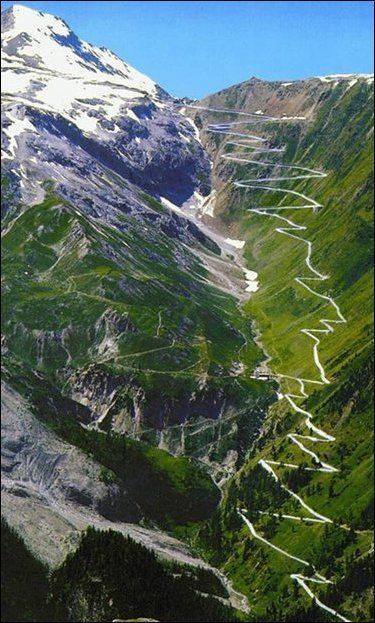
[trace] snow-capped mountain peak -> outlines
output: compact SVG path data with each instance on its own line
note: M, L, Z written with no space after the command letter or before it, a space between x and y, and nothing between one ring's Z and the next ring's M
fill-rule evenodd
M99 213L114 217L115 210L108 210L109 203L124 205L124 196L119 201L119 194L125 195L129 205L136 206L135 193L122 185L120 192L118 181L108 181L109 172L151 193L165 197L179 206L197 191L206 190L209 163L190 123L176 110L173 99L152 80L135 69L106 48L92 45L81 40L60 18L18 5L2 13L2 144L3 164L10 170L24 202L40 200L42 180L51 179L60 182L59 190L64 196L85 207L90 203L90 211Z
M23 32L37 35L39 33L48 34L53 33L57 35L67 36L71 32L68 26L62 19L46 13L41 12L19 4L12 6L4 12L3 16L7 18L10 26L9 30L13 29L16 33Z
M110 82L119 82L155 96L156 86L154 81L137 71L107 49L94 46L79 39L62 19L21 5L15 5L2 15L2 44L4 53L17 54L24 64L36 69L61 73L68 77L84 78L96 80L105 79Z
M19 5L15 5L2 14L2 56L3 96L51 112L59 113L72 121L84 132L96 131L96 114L102 112L110 120L120 113L123 103L145 97L151 99L159 106L168 98L167 94L151 79L136 70L107 49L94 46L79 39L62 19Z

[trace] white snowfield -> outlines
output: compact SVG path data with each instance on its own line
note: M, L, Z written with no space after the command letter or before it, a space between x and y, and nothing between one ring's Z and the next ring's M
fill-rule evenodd
M226 237L225 242L228 244L238 249L242 249L244 247L245 243L245 241L243 240L239 240L227 238Z
M245 291L250 292L256 292L259 288L258 274L254 271L250 270L246 268L242 269L245 275L246 286Z
M281 224L274 229L278 233L292 238L305 245L306 254L304 263L311 275L295 277L296 283L318 298L324 301L333 313L333 317L320 319L318 327L305 327L300 331L313 341L312 356L318 375L318 379L307 379L285 374L276 374L280 382L284 379L289 379L298 383L300 390L298 394L278 392L278 399L285 399L294 411L304 417L304 424L310 434L289 433L286 437L303 452L312 458L316 467L306 467L305 470L332 473L339 471L336 468L321 460L317 454L305 446L304 441L310 444L329 443L334 442L335 438L312 423L313 415L297 404L296 400L308 398L307 384L324 385L330 383L319 357L319 347L322 336L334 332L335 325L347 323L339 307L332 297L316 291L310 284L316 282L324 282L330 277L318 271L312 264L312 242L300 235L306 228L279 214L283 210L302 210L309 209L315 211L323 206L313 199L301 193L269 184L274 182L326 177L326 173L299 166L278 164L277 169L282 171L281 175L237 180L233 182L234 186L247 189L260 189L270 192L284 193L288 196L298 197L302 202L298 205L276 205L258 208L250 208L250 212L277 220ZM205 131L239 137L234 140L230 139L224 143L241 147L241 153L222 154L222 158L235 162L269 168L275 162L253 158L257 154L284 152L283 148L269 148L265 138L246 132L235 131L238 125L255 126L268 121L279 122L286 121L285 117L277 118L261 115L259 110L250 114L242 111L213 109L205 107L198 107L211 112L247 116L246 120L207 125ZM313 574L308 577L299 573L289 575L315 602L321 609L344 621L349 621L338 612L322 603L309 587L309 583L326 585L331 584L330 580L319 574L312 564L276 546L258 533L249 519L245 516L246 510L238 508L238 513L249 529L253 537L282 555L314 570ZM298 495L281 482L273 467L283 465L279 461L262 459L258 463L280 486L286 492L297 501L308 516L281 515L284 519L309 523L332 523L331 519L313 509ZM251 150L251 158L245 158L243 152L244 148ZM297 464L287 464L291 468L299 468ZM348 529L346 525L341 528Z
M355 84L360 78L365 79L370 84L374 79L374 74L358 73L360 74L332 74L324 76L318 76L317 78L323 82L335 82L343 80L348 80L352 83L351 86Z
M22 119L18 118L11 113L7 114L11 122L11 124L6 128L6 133L10 141L9 146L9 151L12 157L14 158L17 147L17 137L23 134L23 132L28 131L32 132L36 130L32 123L25 117Z
M77 38L62 19L19 5L14 5L8 20L12 20L11 27L6 29L2 39L2 94L5 102L6 96L11 96L12 100L62 115L74 123L84 132L94 132L97 128L97 112L104 112L107 119L112 120L121 112L133 119L135 115L125 104L146 95L153 99L156 105L163 106L161 91L155 82L126 63L107 49L94 46ZM13 52L15 46L17 50L17 58Z

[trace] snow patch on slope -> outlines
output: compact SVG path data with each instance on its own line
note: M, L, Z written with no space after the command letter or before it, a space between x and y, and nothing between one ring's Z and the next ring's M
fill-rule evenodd
M25 117L21 119L14 115L15 114L8 113L8 117L11 122L11 124L4 129L4 133L9 140L9 144L8 148L9 154L5 152L3 153L3 157L8 158L13 158L17 147L17 138L26 131L35 131L35 128L27 118Z
M250 270L246 268L243 268L243 273L244 271L246 283L247 285L245 289L246 292L256 292L259 288L258 274L254 271Z
M242 249L244 247L245 243L245 241L243 240L239 240L227 238L226 237L225 242L228 244L238 249Z

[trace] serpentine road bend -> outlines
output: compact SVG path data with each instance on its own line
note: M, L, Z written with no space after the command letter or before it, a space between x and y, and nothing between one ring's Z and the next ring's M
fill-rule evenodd
M302 200L299 205L279 205L249 208L250 212L277 220L281 224L275 228L276 232L294 239L306 246L306 255L304 263L310 272L310 276L300 276L293 278L297 283L319 299L324 300L332 310L334 318L320 318L319 328L307 327L299 330L313 341L312 356L320 380L302 378L291 375L275 374L280 383L284 379L294 380L299 386L300 394L278 393L278 398L286 400L294 411L304 417L304 424L312 434L289 433L286 437L304 453L312 457L317 464L317 468L305 467L307 471L318 471L327 473L338 472L336 468L321 460L317 454L306 447L303 442L316 443L332 443L336 439L312 423L313 415L296 404L295 400L308 398L307 384L326 385L330 383L319 357L319 347L322 335L333 333L335 325L347 322L333 298L318 292L312 287L313 282L324 282L330 277L318 271L312 264L313 243L299 234L307 228L281 215L280 211L309 209L315 211L323 206L310 197L296 191L270 185L275 182L326 177L326 173L295 165L277 164L277 168L286 171L279 176L268 176L251 179L240 179L232 182L235 187L281 193ZM242 153L221 154L223 159L244 165L263 167L276 166L276 162L260 159L253 159L254 155L270 153L283 153L286 148L270 148L266 138L247 132L236 131L238 126L257 126L270 122L281 122L293 120L303 120L303 117L273 117L260 114L228 109L221 109L190 105L184 107L215 113L239 115L246 118L239 121L227 122L207 125L202 131L230 136L223 146L231 145L251 150L251 158L246 158ZM245 523L253 537L282 555L314 570L314 574L307 576L299 573L290 575L291 579L299 585L316 604L320 608L343 621L350 621L333 609L322 603L309 587L309 583L324 585L333 584L330 580L318 573L312 564L285 551L258 534L254 526L245 515L246 510L238 508L238 514ZM332 523L331 519L312 509L303 499L280 482L272 466L282 464L277 461L261 459L258 463L290 496L294 498L310 516L305 518L282 514L283 518L295 521L321 523ZM298 465L290 464L290 468L298 468ZM297 175L289 175L292 170Z

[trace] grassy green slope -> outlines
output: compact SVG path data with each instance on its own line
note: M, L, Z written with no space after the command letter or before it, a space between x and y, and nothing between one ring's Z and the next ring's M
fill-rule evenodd
M323 336L318 355L332 384L325 386L308 385L309 398L299 404L314 414L314 423L337 439L331 444L304 444L340 470L335 475L303 470L312 464L309 457L286 438L289 432L308 434L301 417L282 401L271 407L258 447L232 483L220 511L201 536L200 547L237 580L239 588L248 594L257 615L263 620L334 620L329 614L311 612L311 601L304 592L294 586L289 575L303 570L300 565L254 540L236 513L236 506L246 507L258 531L276 545L315 564L318 570L340 587L340 578L352 575L356 563L362 574L356 586L347 584L345 591L311 585L313 590L351 620L372 620L368 563L363 564L371 545L373 472L372 451L372 223L373 219L372 122L372 87L360 81L348 91L345 84L333 88L319 104L314 119L308 124L268 124L260 131L275 145L287 145L283 162L323 170L329 175L325 178L284 183L284 187L309 195L324 206L319 212L286 210L282 215L307 228L301 235L313 243L312 263L319 271L331 275L326 282L313 284L317 291L334 296L348 324L336 325L334 333ZM261 331L263 344L272 357L271 368L276 372L320 380L312 355L313 340L299 332L303 328L319 328L319 318L336 318L333 309L301 287L293 278L310 275L305 263L306 245L274 231L281 221L248 212L251 207L290 203L292 198L280 193L257 191L232 191L225 185L219 205L220 218L247 239L245 251L249 267L259 273L261 287L246 305L246 312L256 319ZM336 524L331 526L259 516L257 510L307 517L305 510L281 489L257 464L261 458L302 465L298 471L279 466L275 469L284 484L297 493L315 510L333 519ZM239 166L230 164L226 174L236 179L281 174L275 167ZM298 383L283 381L283 391L299 391ZM351 531L340 528L339 524L351 526Z
M69 396L79 383L79 390L94 389L91 407L100 409L105 399L111 406L102 425L108 429L115 422L118 429L127 431L135 427L134 414L135 402L141 390L143 417L137 433L150 428L144 439L155 442L155 428L204 417L217 417L223 403L247 413L264 394L263 385L242 376L234 378L231 367L239 362L252 368L262 355L253 342L251 329L245 314L239 313L235 299L210 285L207 272L196 258L178 241L167 236L153 223L148 227L131 217L124 217L124 226L121 232L98 222L94 223L50 193L42 204L30 207L5 224L2 247L3 261L3 306L2 321L7 361L14 361L39 374ZM205 436L186 437L186 450L191 453L215 439L215 428L210 428ZM230 430L229 421L221 431L224 438ZM149 205L160 207L154 200L148 199ZM115 389L115 398L107 398Z
M207 376L214 386L217 380L224 385L228 380L230 368L241 349L241 360L253 366L259 357L259 351L251 340L251 333L245 317L238 314L235 300L206 283L207 273L188 251L183 251L178 262L179 245L160 233L151 242L136 222L129 222L122 233L101 224L94 224L52 195L41 205L30 207L10 223L3 237L3 288L4 294L3 325L9 354L30 367L59 382L58 372L65 369L66 373L94 365L111 373L132 374L146 390L164 389L172 395L196 387L197 380ZM107 329L104 314L110 312L114 315L113 326Z
M320 109L316 119L293 147L293 153L287 150L283 161L322 170L328 174L326 178L304 182L288 183L285 187L301 192L321 203L323 207L317 214L307 211L285 213L293 221L306 227L302 235L313 243L313 264L321 273L330 275L330 280L317 286L318 291L334 297L348 321L348 325L336 326L334 334L325 338L321 350L322 362L333 376L336 370L335 357L340 353L340 366L344 352L360 351L371 337L371 303L368 295L371 291L373 255L372 228L373 209L372 204L372 104L371 91L366 84L358 85L340 97L334 91ZM313 326L322 315L324 304L293 281L293 277L310 275L304 264L306 249L304 244L273 231L278 224L272 218L266 223L264 217L253 215L248 220L251 225L248 249L254 248L256 231L264 238L264 245L259 245L259 234L256 238L259 253L253 258L265 286L249 304L249 311L257 315L277 371L314 378L315 370L312 358L306 356L310 338L299 334L299 329L305 326ZM277 129L274 141L288 144L288 134L292 128ZM250 201L274 202L275 194L270 192L268 197L249 197ZM328 310L328 317L336 317ZM291 201L287 196L282 202Z
M59 435L97 460L102 466L103 480L117 482L129 492L144 518L170 529L182 524L207 518L218 503L219 493L207 472L194 458L203 445L216 461L234 446L241 450L238 438L251 437L259 425L263 396L267 397L263 383L232 376L231 369L234 360L253 367L260 356L260 350L255 346L246 316L238 313L237 301L207 283L207 273L195 256L152 223L148 229L134 218L124 217L123 232L90 220L65 203L49 189L44 203L5 214L2 242L2 303L3 363L7 380L30 401L36 415ZM185 451L193 458L175 457L150 445L157 441L156 429L171 425L171 430L181 437L180 421L189 421L185 438ZM218 417L222 404L229 404L232 410L219 426L201 426L202 417ZM108 411L100 427L109 434L80 426L91 421L93 409ZM89 392L88 408L81 406L75 395L76 382ZM141 391L143 418L136 417L134 402ZM163 207L150 197L142 196L151 208L162 211ZM121 503L117 510L111 509L117 518L122 518ZM136 429L135 440L123 434ZM117 424L117 433L112 430L112 422ZM202 432L188 436L196 428ZM233 429L234 416L238 427Z

